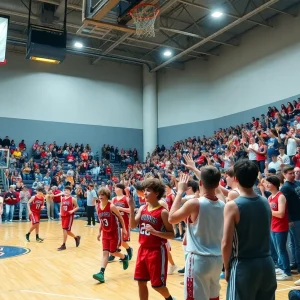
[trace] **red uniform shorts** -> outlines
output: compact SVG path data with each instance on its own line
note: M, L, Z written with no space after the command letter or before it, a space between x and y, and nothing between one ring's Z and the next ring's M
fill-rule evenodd
M68 215L70 216L63 216L61 217L62 225L62 229L69 231L71 231L72 226L74 218L74 216L72 215Z
M102 241L103 251L107 251L111 253L113 253L117 252L120 247L121 243L121 231L119 230L115 232L103 232L103 233Z
M30 215L30 219L32 223L32 225L34 225L40 223L40 212L32 212Z
M138 281L151 281L152 287L157 288L164 286L166 286L168 260L166 246L164 245L157 248L145 248L141 246L138 251L136 264L134 276L134 279Z

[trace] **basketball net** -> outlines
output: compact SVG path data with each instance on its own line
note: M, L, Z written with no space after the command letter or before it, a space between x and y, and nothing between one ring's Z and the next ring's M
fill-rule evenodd
M143 3L134 7L129 13L134 22L136 26L136 36L140 38L151 37L155 37L155 30L154 26L156 18L159 13L159 10L155 5L151 4Z

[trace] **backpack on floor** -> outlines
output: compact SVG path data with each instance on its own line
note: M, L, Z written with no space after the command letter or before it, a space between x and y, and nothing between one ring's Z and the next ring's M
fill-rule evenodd
M291 290L288 295L288 299L291 300L300 300L300 290Z

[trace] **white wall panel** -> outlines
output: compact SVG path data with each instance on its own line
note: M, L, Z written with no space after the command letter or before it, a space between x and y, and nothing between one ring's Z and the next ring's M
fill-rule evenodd
M160 73L158 89L159 127L163 127L214 119L224 116L244 111L281 100L300 93L300 36L299 32L300 24L300 17L294 18L286 16L280 16L274 20L274 29L258 27L242 36L240 46L235 48L231 47L220 47L220 57L211 57L207 63L199 60L187 63L185 71L176 71L169 69Z
M69 57L60 65L49 65L25 60L22 55L9 54L7 58L8 65L0 67L0 117L14 118L69 123L107 126L142 129L142 68L138 66L102 61L95 66L91 66L88 60L80 56Z

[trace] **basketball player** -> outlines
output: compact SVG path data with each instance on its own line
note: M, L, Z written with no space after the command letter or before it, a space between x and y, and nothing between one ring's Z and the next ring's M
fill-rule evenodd
M130 209L129 208L128 199L126 196L125 185L121 184L116 184L115 189L116 197L112 198L112 202L116 207L119 211L124 221L125 226L127 234L125 236L124 234L124 230L123 233L121 245L126 249L128 256L129 260L133 259L132 258L133 253L133 249L126 243L130 241L130 235L129 216ZM112 254L109 258L109 262L113 261L116 258Z
M140 207L136 215L135 212L134 202L131 196L129 200L130 212L130 228L136 228L139 224L139 240L140 246L137 257L134 279L138 281L139 293L140 300L148 300L149 296L147 283L150 279L152 287L166 299L169 300L174 300L166 286L168 257L167 259L166 240L174 238L174 233L172 225L168 221L169 212L159 203L165 192L165 188L163 183L159 179L151 178L144 181L142 185L143 187L146 204Z
M27 242L30 242L30 239L29 239L31 232L35 230L36 234L36 241L40 243L43 242L43 239L39 237L39 231L40 215L41 211L44 207L44 200L43 187L38 187L36 190L37 194L30 199L27 204L28 212L32 225L28 233L25 235Z
M227 186L232 189L228 192L228 195L226 199L226 202L231 201L239 197L240 193L238 186L238 183L234 177L234 174L233 167L232 167L225 171L226 174L226 178Z
M100 223L99 232L97 238L99 242L101 238L101 233L103 233L102 238L103 253L103 257L100 272L93 275L93 278L97 280L101 283L105 283L104 275L105 269L108 263L109 253L114 256L121 258L123 265L123 269L126 270L129 264L128 256L118 252L121 242L121 230L119 224L121 224L123 231L123 235L127 236L127 233L124 221L118 209L109 201L111 194L110 190L107 188L101 187L98 192L100 203L97 204L97 212Z
M71 195L71 186L66 186L64 189L64 197L62 197L62 199L60 209L60 214L62 223L63 235L63 243L57 250L59 251L66 250L66 243L68 236L68 235L74 238L75 240L76 247L78 247L79 246L81 237L79 236L75 236L71 230L74 218L74 214L79 208L77 202Z
M199 196L199 183L193 180L189 180L187 184L187 189L185 193L185 195L182 199L181 203L183 204L189 200L200 197ZM184 251L184 255L185 261L187 256L186 247L186 234L184 234L182 245L183 251ZM180 274L184 274L185 272L185 267L181 268L183 269L178 270L179 275Z
M166 206L161 204L163 206L164 206L169 212L171 208L174 200L175 199L175 195L169 182L168 184L165 184L166 193L165 202ZM171 252L171 245L169 239L166 244L168 257L168 261L170 264L167 275L171 275L177 270L177 266L174 261ZM176 231L176 225L173 226L174 234Z
M227 293L227 299L236 300L252 299L255 300L274 300L276 287L277 287L274 263L270 251L270 240L271 210L268 201L254 192L253 187L257 179L258 173L258 166L253 162L245 159L237 162L234 166L234 176L238 183L238 187L240 191L240 196L226 204L224 212L224 231L222 243L222 251L225 270L225 278L228 282Z
M218 169L213 166L201 167L200 184L202 194L201 198L189 200L181 207L182 194L187 190L187 185L189 178L188 174L181 175L178 185L178 192L170 212L169 219L170 223L176 223L187 219L187 229L186 233L187 241L186 250L188 254L186 261L185 271L184 291L186 300L219 300L220 285L219 284L219 277L222 267L221 243L223 231L223 220L224 202L216 197L215 191L218 187L221 175ZM186 161L192 167L194 167L194 162Z

